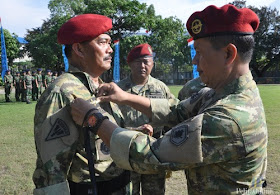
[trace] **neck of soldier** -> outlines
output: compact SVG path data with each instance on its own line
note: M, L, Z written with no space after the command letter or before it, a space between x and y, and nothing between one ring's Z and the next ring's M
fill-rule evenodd
M132 82L137 85L145 85L147 82L149 77L148 76L146 77L137 76L131 75Z

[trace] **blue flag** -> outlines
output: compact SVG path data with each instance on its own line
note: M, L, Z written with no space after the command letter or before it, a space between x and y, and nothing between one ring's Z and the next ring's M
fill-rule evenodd
M4 81L4 76L5 76L7 69L8 71L7 57L5 43L4 35L2 26L1 22L1 18L0 20L1 30L1 57L2 71L1 76L2 74L2 78Z
M194 48L194 43L193 38L189 38L191 39L188 39L188 46L190 47L191 51L191 58L193 59L196 54L196 52ZM195 78L199 77L199 72L197 70L197 65L193 64L193 78Z
M62 45L62 54L64 61L65 68L65 72L68 72L69 66L68 60L65 54L65 45Z
M114 43L115 47L114 63L113 76L113 81L116 83L120 81L120 71L119 56L119 41L117 41Z

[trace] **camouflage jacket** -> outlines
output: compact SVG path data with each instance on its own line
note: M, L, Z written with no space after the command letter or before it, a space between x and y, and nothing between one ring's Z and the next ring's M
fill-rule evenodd
M32 83L33 79L34 79L32 75L25 75L24 78L25 85L28 86L32 87Z
M52 83L53 79L52 81L52 76L50 75L45 75L44 79L47 85L50 85L48 84Z
M20 76L14 76L14 84L16 88L20 88Z
M175 102L175 98L174 96L170 91L168 87L161 81L156 79L151 76L148 77L148 80L146 84L139 90L136 85L132 83L134 82L131 80L131 76L120 81L118 84L120 88L129 93L147 97L148 98L160 98L169 99L170 101L174 100ZM129 106L125 105L120 105L119 107L121 110L125 120L125 126L128 127L137 127L144 124L148 124L150 122L148 117L145 115ZM158 127L154 127L154 134L158 133L159 135L163 129L163 125Z
M96 88L89 75L83 72L75 72L71 73L66 73L57 78L44 92L40 98L36 106L34 121L34 130L37 158L36 168L32 178L37 188L41 188L58 185L66 182L66 178L77 183L84 182L90 182L89 173L87 162L87 157L84 146L84 138L82 128L74 123L70 114L70 102L74 99L72 95L89 100L95 98ZM97 135L91 134L91 140L93 155L95 162L96 181L110 180L120 175L124 171L115 165L110 157L110 151ZM97 106L101 113L108 116L111 121L123 127L123 119L121 113L116 104L110 103L103 103Z
M117 128L114 132L111 139L111 155L115 162L121 167L143 173L156 173L168 169L174 170L187 169L188 194L242 194L240 193L256 194L262 190L262 185L266 176L267 156L267 143L268 139L265 115L263 105L255 82L252 78L251 73L247 73L224 87L222 91L217 92L206 87L188 99L181 102L178 105L169 107L168 101L161 99L151 99L151 105L153 113L152 120L157 123L171 122L175 126L161 138L156 140L138 132L127 131L124 133L122 128ZM126 152L115 150L116 146L118 148L130 148Z
M13 76L11 75L5 75L4 77L4 81L5 87L10 87L13 83Z
M41 86L43 82L43 76L40 74L36 74L36 78L39 86L40 85Z
M182 101L183 100L188 98L191 97L192 94L197 92L201 90L202 88L206 86L203 82L202 82L200 77L198 77L196 78L191 80L187 82L179 92L178 95L178 99Z

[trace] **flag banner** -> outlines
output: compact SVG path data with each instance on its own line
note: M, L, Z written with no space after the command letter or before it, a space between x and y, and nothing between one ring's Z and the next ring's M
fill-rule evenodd
M120 70L119 55L119 41L115 41L114 44L115 48L114 61L113 78L113 81L116 83L120 81Z
M1 76L2 74L2 78L4 81L4 76L5 76L7 69L8 71L7 57L5 43L4 34L1 22L1 18L0 18L1 34L1 59L2 69Z
M68 72L69 66L68 60L65 54L65 45L62 45L62 54L64 61L65 68L65 72Z
M194 48L194 42L193 38L191 38L187 40L188 42L188 46L190 47L191 51L191 58L193 59L196 54L196 52ZM195 78L199 77L199 72L197 70L197 65L193 64L193 78Z

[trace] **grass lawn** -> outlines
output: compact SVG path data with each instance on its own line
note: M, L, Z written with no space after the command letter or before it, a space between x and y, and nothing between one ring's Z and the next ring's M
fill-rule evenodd
M6 103L4 100L4 95L0 95L0 146L1 150L0 155L0 195L5 194L31 194L34 187L32 180L32 176L35 166L36 155L33 134L33 120L36 101L31 104L29 104L14 101L14 97L12 103ZM278 146L280 142L280 122L279 118L280 114L280 85L260 85L259 87L263 101L266 113L269 134L268 155L268 166L267 175L268 187L270 194L275 193L280 193L280 171L279 167L280 157ZM186 189L186 181L182 171L172 172L172 178L167 179L166 194L176 195L187 194ZM171 91L176 97L178 93L182 86L170 86Z

